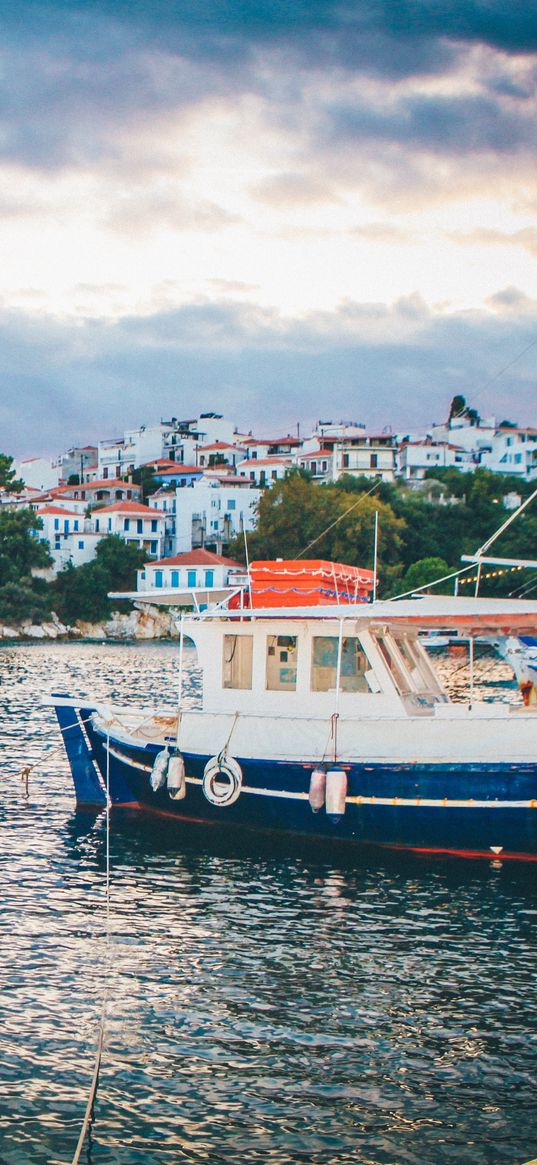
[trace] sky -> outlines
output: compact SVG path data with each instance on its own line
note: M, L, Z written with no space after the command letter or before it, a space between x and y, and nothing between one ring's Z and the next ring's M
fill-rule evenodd
M0 449L18 456L49 454L164 418L217 411L260 436L307 430L319 419L362 421L367 427L419 432L446 418L452 395L461 394L484 415L537 425L537 0L511 6L503 0L122 0L0 2Z

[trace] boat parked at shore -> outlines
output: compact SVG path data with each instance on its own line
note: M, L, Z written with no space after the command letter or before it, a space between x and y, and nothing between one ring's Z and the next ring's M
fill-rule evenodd
M369 571L317 561L251 563L248 585L181 618L181 644L187 636L194 641L203 673L202 709L185 708L180 693L177 715L99 705L67 696L52 697L70 762L78 804L102 807L108 795L113 806L215 825L311 836L333 841L472 856L537 860L537 714L532 701L515 706L478 702L474 697L471 670L474 637L531 634L537 632L537 601L428 597L369 603L374 577ZM450 702L417 636L421 630L453 630L469 637L470 681L467 704ZM177 592L160 600L178 602Z

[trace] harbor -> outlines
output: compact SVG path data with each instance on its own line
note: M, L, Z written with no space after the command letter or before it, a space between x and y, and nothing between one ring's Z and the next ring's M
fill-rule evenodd
M166 822L114 817L110 836L110 961L106 954L106 833L104 816L77 814L52 712L36 705L36 693L49 688L92 690L100 700L130 704L152 699L157 681L174 709L179 645L42 644L4 647L0 658L6 714L3 746L2 851L4 856L3 941L11 956L2 963L3 1076L0 1105L0 1159L8 1165L58 1165L72 1158L88 1093L103 995L109 993L106 1040L93 1124L81 1160L97 1165L194 1161L332 1165L484 1164L527 1162L537 1144L531 1031L537 998L533 966L537 891L530 867L496 860L482 862L330 852L315 842L249 841L192 825L182 834ZM517 702L520 694L504 661L476 660L476 695ZM191 649L186 649L185 698L193 708L200 703L200 678ZM442 662L444 677L461 663L445 657ZM21 769L33 764L26 797Z

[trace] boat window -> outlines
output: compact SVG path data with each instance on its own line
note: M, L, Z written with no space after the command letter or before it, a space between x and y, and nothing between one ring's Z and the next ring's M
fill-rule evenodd
M388 637L381 634L376 634L375 637L381 655L391 674L397 688L400 694L408 694L411 690L411 685L409 677L405 672L401 662L401 658L393 643Z
M223 688L242 689L252 689L252 681L253 635L238 635L226 634L223 638Z
M337 636L313 637L311 676L311 691L327 691L336 689L338 649L339 640ZM369 664L358 637L344 637L342 643L340 691L369 693L371 689L366 678L366 673L369 669Z
M429 691L438 692L440 691L437 679L421 646L415 638L395 632L393 637L415 688L418 692Z
M267 638L266 677L266 689L271 690L288 691L296 689L297 664L297 640L296 636L270 635Z

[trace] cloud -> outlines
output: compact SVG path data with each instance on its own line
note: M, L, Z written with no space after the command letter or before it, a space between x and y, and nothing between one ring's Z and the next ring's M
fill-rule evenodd
M178 415L217 408L238 424L262 433L293 427L299 419L304 430L328 409L335 419L352 415L372 425L392 424L394 429L426 431L431 421L445 415L452 396L461 392L484 413L511 415L522 422L534 422L535 402L533 360L520 355L536 335L537 303L509 288L492 296L487 310L451 314L431 311L417 295L391 305L346 303L335 313L316 313L303 321L283 320L277 313L247 304L196 304L184 309L164 310L147 319L125 318L112 325L95 319L81 325L12 313L0 315L2 444L7 452L25 455L59 451L73 442L84 443L169 414ZM511 360L510 370L492 384L487 383Z
M457 0L439 5L437 0L293 0L150 0L87 0L86 4L67 0L23 0L19 6L1 0L0 25L3 29L1 154L9 160L45 169L120 160L124 138L132 129L155 126L179 110L188 110L212 97L232 101L245 94L257 94L280 124L290 117L290 94L301 93L307 78L324 73L338 76L341 82L374 77L391 85L404 80L448 76L477 44L490 48L497 63L487 93L464 97L406 96L393 105L386 90L383 110L361 100L325 107L326 131L348 140L396 140L438 151L523 148L536 142L530 114L521 109L524 99L531 106L531 77L520 73L519 56L537 50L537 0L507 9L503 0Z

